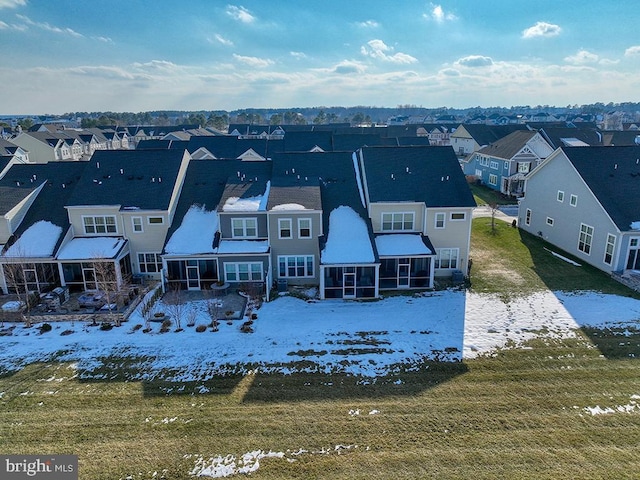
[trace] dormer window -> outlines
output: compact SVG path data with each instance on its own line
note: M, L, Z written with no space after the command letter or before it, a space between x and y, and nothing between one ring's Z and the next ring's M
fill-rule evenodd
M232 218L232 238L258 238L257 227L257 218Z

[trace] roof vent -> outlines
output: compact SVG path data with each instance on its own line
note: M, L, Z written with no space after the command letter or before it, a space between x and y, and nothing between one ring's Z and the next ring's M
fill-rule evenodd
M96 166L98 170L100 167L100 163L98 162L96 162Z
M617 170L618 166L617 162L615 165L614 163L614 169Z
M124 172L122 168L120 169L120 173L122 176Z
M16 181L16 186L20 187L21 183L20 185L20 181Z

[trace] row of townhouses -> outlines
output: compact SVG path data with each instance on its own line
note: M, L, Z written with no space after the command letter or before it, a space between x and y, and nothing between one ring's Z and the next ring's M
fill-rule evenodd
M96 150L89 161L65 161L36 164L13 164L0 179L0 240L1 288L5 293L13 289L6 272L17 269L30 290L43 292L61 285L75 291L96 289L96 264L110 267L119 286L132 277L146 276L185 289L201 290L220 285L255 283L268 291L275 284L317 286L322 298L376 298L384 290L432 288L438 278L466 272L469 255L472 210L476 205L454 151L449 147L425 146L362 147L354 151L275 152L268 157L256 155L227 159L208 155L192 156L187 149Z

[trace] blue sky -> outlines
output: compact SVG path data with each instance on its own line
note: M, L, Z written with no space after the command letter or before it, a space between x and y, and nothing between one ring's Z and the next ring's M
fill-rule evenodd
M596 1L521 0L381 1L253 1L230 2L207 0L174 1L162 0L0 0L0 114L61 113L70 111L229 110L244 108L283 108L342 105L452 107L579 104L637 101L640 90L640 11L636 0Z

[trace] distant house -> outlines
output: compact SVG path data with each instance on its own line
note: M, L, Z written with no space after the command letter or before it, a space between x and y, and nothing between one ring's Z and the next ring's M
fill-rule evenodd
M460 124L450 135L450 144L458 157L463 158L469 157L473 153L478 151L483 147L495 142L513 132L519 130L528 130L527 125L510 125L502 126L479 124Z
M580 148L562 147L552 153L527 179L526 193L519 206L519 224L522 229L539 236L558 248L608 273L616 272L620 275L640 271L640 146L622 146L618 147L586 147Z
M537 131L518 130L491 144L483 147L473 155L471 160L465 166L465 174L475 176L490 188L510 196L520 196L524 193L525 177L530 172L544 159L554 151Z

